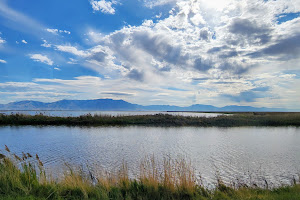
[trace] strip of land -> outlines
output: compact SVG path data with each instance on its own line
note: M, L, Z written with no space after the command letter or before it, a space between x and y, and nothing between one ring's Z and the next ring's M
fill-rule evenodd
M300 126L300 113L277 113L250 112L248 113L225 113L231 115L222 115L215 117L194 117L175 115L162 114L150 115L122 116L112 116L90 115L90 114L77 117L64 117L46 116L41 114L32 116L30 115L18 114L8 115L0 114L0 125L52 125L59 126L57 125L76 126L129 126L133 125L140 126L185 126L208 127L227 127L250 126Z

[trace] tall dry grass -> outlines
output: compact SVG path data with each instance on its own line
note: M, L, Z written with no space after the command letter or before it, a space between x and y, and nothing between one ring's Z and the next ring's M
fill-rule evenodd
M173 159L169 156L164 157L162 164L156 160L154 156L152 156L144 159L140 164L139 179L143 184L151 186L156 188L160 185L169 190L174 192L177 190L185 190L191 192L195 189L196 185L196 181L195 172L191 164L191 162L187 162L186 159L182 158L177 159ZM162 165L162 170L161 168Z
M220 179L214 190L209 190L202 185L197 183L195 173L190 161L183 157L173 159L168 155L162 160L158 160L153 156L147 157L142 160L140 164L140 169L136 178L130 178L128 170L128 165L124 162L119 168L114 171L108 171L100 168L96 171L86 171L67 165L62 176L54 179L45 171L43 164L38 155L34 157L30 154L26 153L19 155L13 154L7 146L4 151L0 151L0 199L7 199L21 197L28 197L32 199L152 199L237 199L300 199L300 185L295 179L292 186L285 186L275 189L265 189L243 185L238 188L226 186Z

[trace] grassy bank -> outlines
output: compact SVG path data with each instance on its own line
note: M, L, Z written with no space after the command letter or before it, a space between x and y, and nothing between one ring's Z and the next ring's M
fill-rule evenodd
M116 172L106 172L101 170L97 173L90 172L86 173L80 170L75 171L70 167L65 170L64 175L55 180L48 175L43 168L43 164L37 155L35 156L25 153L22 156L13 154L6 147L6 151L0 154L0 199L102 199L142 199L146 200L177 199L221 200L228 199L256 199L269 200L273 199L292 200L300 199L300 185L294 180L293 184L289 186L284 186L275 189L259 188L255 184L249 185L242 184L233 186L226 186L220 179L217 183L215 189L209 190L197 182L191 165L183 159L173 160L167 158L163 160L161 171L157 166L157 164L154 158L145 159L141 164L140 170L136 179L129 179L127 165L123 164Z
M59 117L45 116L41 114L33 116L20 114L6 115L0 114L0 125L48 125L89 126L119 126L132 125L155 126L190 126L213 127L223 127L246 126L300 126L300 113L254 113L235 113L232 115L226 115L208 118L204 117L195 117L179 116L160 114L154 115L132 116L119 116L115 117L109 116L91 115L87 115L76 117Z

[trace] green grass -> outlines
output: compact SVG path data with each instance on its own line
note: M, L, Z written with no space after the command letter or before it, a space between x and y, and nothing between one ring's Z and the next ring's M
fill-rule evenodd
M79 126L123 126L130 125L153 126L188 126L211 127L224 127L247 126L300 126L300 113L254 113L236 113L232 115L226 115L208 118L204 117L196 117L178 116L163 114L136 116L119 116L115 117L111 116L105 116L97 115L93 116L89 114L77 117L61 117L45 116L41 114L33 116L20 114L6 115L0 115L0 125L56 125Z
M169 158L165 158L162 163L162 171L158 170L157 161L152 157L141 162L141 166L137 178L131 180L128 176L127 164L123 164L116 172L109 172L101 171L97 174L85 173L80 170L74 170L71 167L65 171L63 176L55 180L46 173L39 158L30 157L28 154L23 154L22 157L17 157L6 148L6 153L0 158L0 199L10 200L27 199L112 199L132 200L137 199L143 200L180 199L219 200L229 199L270 200L278 199L287 200L300 200L300 184L295 182L289 186L284 186L274 189L267 189L244 185L236 188L227 186L220 181L216 185L215 189L209 190L202 185L197 184L193 169L188 161L183 159L173 160Z

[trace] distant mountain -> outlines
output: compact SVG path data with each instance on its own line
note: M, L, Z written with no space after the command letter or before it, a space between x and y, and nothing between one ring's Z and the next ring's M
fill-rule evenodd
M0 104L0 110L36 110L41 109L39 110L46 109L46 107L47 103L40 102L36 101L18 101L20 102L16 102L5 104Z
M289 111L289 110L278 108L259 108L248 106L234 106L236 105L221 107L217 107L210 105L205 105L197 104L186 107L173 106L169 105L156 105L144 106L136 104L132 104L128 102L122 100L104 99L98 99L94 100L63 100L55 102L50 103L46 103L35 101L22 101L5 104L0 104L0 110L87 110L110 111L191 111L214 112L252 112L254 111L259 112L259 111L263 112L267 111L271 112L284 111Z
M119 111L138 110L139 105L133 104L127 102L122 100L102 99L99 99L95 100L63 100L48 104L48 109L55 110L99 110L106 111L117 110Z
M172 106L168 105L159 105L143 106L144 111L145 110L162 111L207 111L207 112L211 111L211 112L220 110L220 108L209 105L206 105L197 104L187 107Z
M273 112L288 111L287 109L275 108L269 108L263 107L259 108L248 106L240 106L232 105L230 106L226 106L221 108L223 112L224 111L228 111L245 112L245 111L252 112L258 111L262 112L273 111Z
M93 110L108 111L115 110L122 111L135 110L139 110L140 105L132 104L122 100L102 99L97 99L95 100L63 100L51 103L46 103L35 101L25 101L15 102L3 105L0 104L0 110Z

